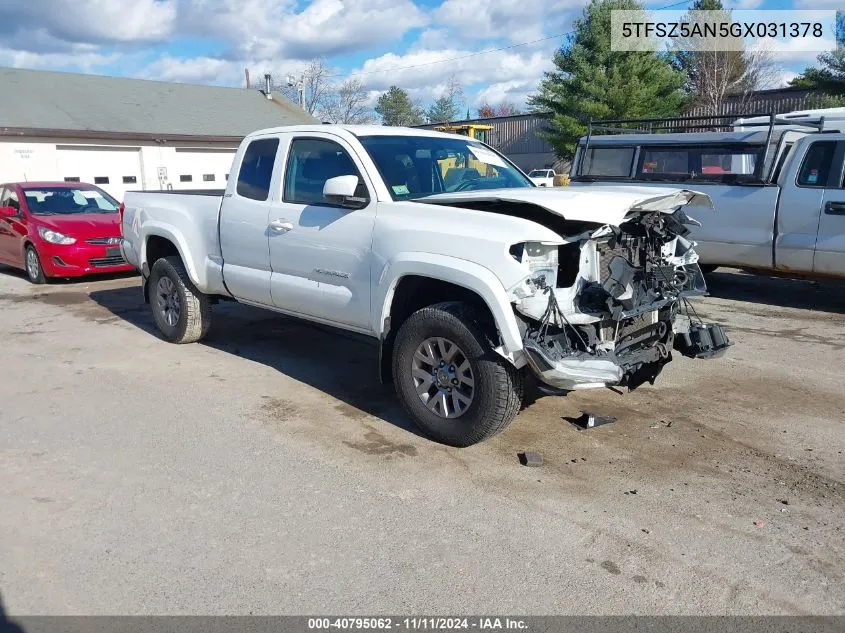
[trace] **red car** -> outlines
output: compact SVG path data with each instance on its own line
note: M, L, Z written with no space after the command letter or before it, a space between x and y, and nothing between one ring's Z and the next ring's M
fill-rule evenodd
M37 284L45 283L50 277L74 277L94 273L112 273L134 270L121 256L119 245L121 237L119 203L97 186L75 182L28 182L0 185L0 263L25 270L30 281Z

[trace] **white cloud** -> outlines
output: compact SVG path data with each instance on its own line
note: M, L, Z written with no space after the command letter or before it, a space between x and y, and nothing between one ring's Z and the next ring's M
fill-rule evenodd
M552 67L552 53L548 50L521 51L517 49L491 52L483 55L474 55L471 50L442 49L438 50L420 50L401 55L390 53L366 61L357 72L366 73L358 77L372 89L385 89L394 84L409 89L419 89L426 88L434 93L438 85L442 85L454 74L464 86L515 80L526 80L539 81L545 71Z
M227 42L231 49L228 56L234 59L284 57L302 59L317 57L326 58L401 39L407 30L424 26L428 17L410 0L314 0L300 11L294 0L183 0L178 7L180 28L193 35L218 38Z
M812 38L791 38L784 40L780 38L777 42L777 49L773 51L774 45L759 39L749 50L765 51L772 59L785 64L796 63L812 63L822 50L833 50L837 47L835 41L832 37L819 40Z
M725 4L726 8L731 9L744 10L755 9L759 7L763 4L764 0L734 0Z
M494 105L506 102L512 103L518 106L523 106L529 95L536 92L538 85L537 81L525 80L527 81L510 81L494 83L479 91L474 101L475 108L485 104L489 104Z
M760 88L767 89L781 88L788 86L790 81L798 76L799 74L789 69L782 68L774 72L773 73L771 78Z
M28 0L24 2L0 2L0 34L7 47L39 53L51 46L56 49L81 43L93 44L160 41L172 34L175 25L176 9L175 0L134 0L131 4L121 0ZM31 38L33 32L39 33L37 38Z
M150 64L138 75L142 78L186 83L201 83L225 85L236 85L239 79L243 82L243 68L241 63L209 57L178 58L167 55L159 58Z
M434 19L439 24L450 28L456 33L460 34L460 39L482 39L505 38L513 42L521 42L539 39L560 28L563 24L568 25L571 17L567 12L575 8L580 9L584 4L584 0L543 0L539 1L511 0L445 0L434 12Z
M0 65L19 68L75 70L86 72L92 72L117 60L119 55L113 54L104 54L93 52L63 53L38 53L0 48Z
M842 0L795 0L795 8L804 9L824 10L825 9L842 9L843 7Z

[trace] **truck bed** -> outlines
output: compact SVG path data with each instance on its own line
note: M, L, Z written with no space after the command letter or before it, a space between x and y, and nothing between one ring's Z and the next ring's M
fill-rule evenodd
M139 267L145 263L144 249L148 248L150 240L163 239L176 246L192 280L208 294L226 294L222 273L222 256L218 232L219 212L223 198L224 190L177 191L128 191L125 196L122 229L124 239L130 243L136 262L129 261ZM140 235L146 235L146 243L142 243Z

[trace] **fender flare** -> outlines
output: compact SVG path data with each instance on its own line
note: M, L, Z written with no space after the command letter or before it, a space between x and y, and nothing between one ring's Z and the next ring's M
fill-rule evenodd
M148 269L152 268L147 260L147 245L150 237L158 237L166 239L174 244L185 267L189 277L194 284L199 287L203 287L194 263L191 258L187 256L189 252L186 239L182 233L171 225L164 224L153 220L149 220L141 226L142 241L141 251L138 256L139 265L142 269L145 265Z
M412 275L434 279L454 284L475 292L485 302L493 317L502 340L502 355L515 363L515 356L520 356L523 348L521 335L516 318L504 287L501 282L492 271L476 263L449 256L420 252L402 252L384 264L373 293L372 302L372 328L382 341L386 337L385 325L389 316L396 288L403 277Z

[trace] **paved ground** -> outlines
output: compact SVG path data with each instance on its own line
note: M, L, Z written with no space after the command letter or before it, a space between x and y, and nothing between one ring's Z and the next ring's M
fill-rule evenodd
M720 362L677 360L655 385L622 396L606 391L539 400L504 435L463 451L433 444L410 431L391 393L375 380L375 350L353 339L239 305L220 307L206 343L175 347L157 339L133 278L33 287L16 274L1 272L2 379L0 386L0 594L11 614L421 613L621 614L626 613L845 613L845 388L845 292L843 286L774 280L721 271L711 278L712 297L697 303L702 313L726 323L736 344ZM579 432L567 422L585 408L619 417L615 424ZM520 466L515 454L524 449L542 451L547 464L537 470Z

